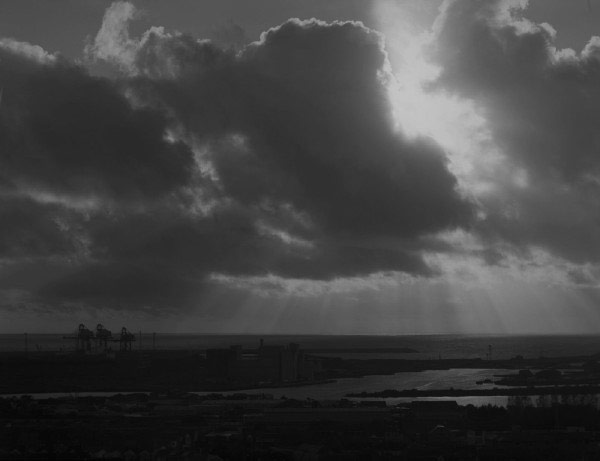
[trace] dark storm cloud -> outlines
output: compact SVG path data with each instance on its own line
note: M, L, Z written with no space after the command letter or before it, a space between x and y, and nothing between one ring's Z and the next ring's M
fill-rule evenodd
M114 84L106 79L91 77L80 67L37 50L38 56L31 55L33 47L4 40L0 45L0 80L4 92L0 113L0 184L9 189L25 187L44 192L77 196L99 196L117 200L160 196L189 182L193 162L190 150L183 143L171 143L164 140L166 124L163 114L151 109L133 109Z
M42 205L29 198L15 197L5 197L0 199L0 259L25 258L60 257L76 253L80 250L77 225L73 226L72 214L57 205Z
M556 32L547 24L536 24L527 20L526 2L501 0L489 1L446 1L438 20L435 40L432 48L433 58L443 67L434 88L453 92L474 101L486 117L494 142L503 153L514 174L521 174L526 180L515 186L514 177L504 177L500 172L494 180L498 189L494 196L483 199L487 219L481 225L485 234L508 240L525 251L529 245L541 246L561 256L579 262L600 260L600 215L597 203L600 173L600 42L594 37L580 54L570 50L557 50L554 44Z
M6 90L0 111L0 156L2 189L30 205L9 213L13 223L0 234L0 245L10 257L4 273L0 273L0 290L21 290L40 304L78 303L125 308L195 307L212 274L231 276L267 276L322 280L398 271L424 277L433 274L422 258L424 236L448 229L470 225L473 207L458 191L442 150L431 141L405 139L395 131L386 89L387 61L380 35L358 23L332 23L291 20L271 30L242 51L155 28L132 40L120 20L135 16L128 4L118 3L109 9L97 41L88 47L90 57L117 64L122 76L118 83L89 75L83 68L23 43L11 42L0 49L0 81ZM24 281L24 254L48 256L46 269ZM16 241L19 228L31 229L31 240Z
M398 271L430 276L430 271L416 251L359 246L347 242L317 241L310 244L285 242L275 235L262 232L254 224L256 218L243 209L222 210L210 217L194 217L162 207L149 213L101 215L91 219L87 226L91 243L91 262L74 265L69 272L44 284L38 292L46 301L60 299L84 301L88 303L114 307L124 303L129 306L187 307L196 305L204 289L207 277L212 273L236 276L266 275L274 273L284 277L327 280L337 277L367 275L373 272Z
M523 2L500 0L485 2L469 1L447 2L436 44L436 60L444 67L439 84L483 103L492 128L501 147L512 157L543 176L557 174L567 181L575 181L590 173L598 173L598 153L600 146L600 128L596 122L600 113L600 41L593 39L580 54L560 52L554 47L555 31L548 25L537 25L519 17L526 13L517 6Z
M177 114L178 119L191 135L201 140L211 141L211 159L226 193L247 204L255 204L265 200L284 201L309 214L325 232L364 236L390 235L409 237L467 224L472 208L458 193L456 180L447 168L445 157L437 145L423 140L408 141L395 132L385 84L387 62L380 35L357 23L326 23L291 20L267 33L237 56L221 52L208 42L197 42L185 35L167 35L160 31L149 32L141 43L135 62L135 71L141 76L136 84L143 99L156 98ZM222 139L228 135L240 135L242 140L237 147L224 145Z

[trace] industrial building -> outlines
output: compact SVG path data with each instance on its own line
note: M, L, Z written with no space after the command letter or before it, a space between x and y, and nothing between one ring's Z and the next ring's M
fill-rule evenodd
M259 348L255 350L244 351L242 346L237 345L224 349L210 349L206 351L206 359L207 367L213 375L233 381L252 383L275 383L292 382L304 380L313 380L319 364L316 358L306 356L297 343L292 343L285 345L265 345L262 339Z

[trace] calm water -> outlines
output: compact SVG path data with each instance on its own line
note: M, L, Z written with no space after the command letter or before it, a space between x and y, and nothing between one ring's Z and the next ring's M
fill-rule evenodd
M293 387L252 389L234 391L238 393L262 393L271 394L276 398L286 397L302 400L309 398L320 400L340 400L350 393L356 393L364 391L376 391L388 389L446 389L451 387L465 389L487 389L495 386L490 384L476 385L476 381L492 377L496 374L508 373L512 370L462 369L451 369L449 370L431 370L420 372L404 372L391 375L376 375L357 378L345 378L332 383ZM471 403L478 405L490 403L498 405L506 405L507 397L497 396L475 396L477 397L440 398L436 397L428 398L396 398L384 399L390 404L420 400L455 400L464 405ZM32 394L36 398L66 397L74 394L66 393ZM92 395L97 396L108 396L116 393L98 392L76 394L80 396Z
M493 358L509 358L519 355L529 358L559 356L586 355L600 353L600 336L511 336L489 335L430 335L408 336L356 336L264 335L265 344L281 344L296 342L306 349L333 349L337 351L320 353L321 355L351 358L431 358L484 358L491 344ZM420 372L405 372L392 375L342 379L335 383L299 387L250 390L246 392L266 392L275 396L301 399L310 398L324 400L337 400L349 393L390 389L442 389L451 387L465 389L482 389L491 385L476 386L476 380L492 378L494 374L502 374L504 370L466 369L432 370ZM209 348L227 347L233 344L239 344L247 348L256 348L262 336L250 335L224 335L162 334L158 333L155 338L156 349L203 350ZM63 335L53 334L29 334L27 338L29 350L69 350L75 348L74 340L62 339ZM22 351L25 347L25 335L0 335L0 351ZM462 404L487 404L506 405L507 397L497 396L451 398ZM146 333L135 344L135 348L149 349L153 347L153 333ZM413 348L419 353L381 353L376 350L383 348ZM387 399L389 405L418 399L414 398ZM356 353L346 351L351 348L372 349L371 353ZM45 394L38 396L63 396L68 394ZM425 400L446 400L449 398L425 398Z
M379 391L387 389L446 389L450 387L465 389L487 389L495 387L503 388L492 384L476 385L476 381L488 378L493 378L494 375L510 372L512 370L464 369L451 369L449 370L432 370L420 372L403 372L392 375L377 375L358 378L351 378L341 379L334 383L284 388L273 388L251 389L232 392L230 391L222 392L223 394L244 393L254 394L259 393L271 394L276 399L284 397L302 400L309 398L317 400L338 400L343 398L349 393L358 393L364 390L369 391ZM463 397L426 397L418 398L410 397L379 399L355 399L359 400L385 400L388 405L394 405L407 403L418 400L432 401L453 400L462 405L472 404L477 406L490 404L500 406L507 406L510 397L504 396L467 396ZM114 395L119 392L83 392L79 393L47 393L31 394L35 399L91 396L106 397ZM600 396L571 396L559 397L563 403L592 405L600 408ZM551 405L555 397L549 396L530 396L521 398L529 401L524 405ZM0 397L18 397L23 394L8 394ZM207 392L198 392L200 396Z
M288 388L269 388L261 389L261 392L272 394L277 398L284 396L288 398L302 399L311 398L319 400L338 400L350 393L358 393L364 391L380 391L388 389L407 390L413 389L424 390L432 390L453 388L460 389L490 389L496 387L501 388L506 387L492 384L477 385L476 381L488 378L493 379L494 375L514 373L514 370L464 369L452 369L448 370L428 370L420 372L403 372L390 375L375 375L358 378L347 378L336 380L338 382ZM416 398L408 398L409 402ZM385 399L391 401L401 399ZM250 389L242 392L252 392Z

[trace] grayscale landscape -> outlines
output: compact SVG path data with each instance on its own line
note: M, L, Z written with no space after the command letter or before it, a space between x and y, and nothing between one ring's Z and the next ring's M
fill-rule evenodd
M223 460L600 460L600 1L581 0L0 0L0 459Z

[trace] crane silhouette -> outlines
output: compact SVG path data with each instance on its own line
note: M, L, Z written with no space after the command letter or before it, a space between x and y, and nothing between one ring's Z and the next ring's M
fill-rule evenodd
M67 339L76 340L76 350L84 354L92 352L92 342L95 342L95 350L98 350L107 352L109 349L108 343L118 342L120 351L132 351L132 342L136 341L135 335L129 332L126 327L122 327L119 337L113 337L112 332L99 323L96 328L95 335L92 330L86 328L84 324L80 324L75 334L67 336L63 336L63 339Z

